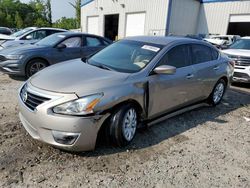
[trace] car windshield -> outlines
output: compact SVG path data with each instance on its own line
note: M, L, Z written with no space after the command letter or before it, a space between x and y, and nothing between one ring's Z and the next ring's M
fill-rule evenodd
M57 33L58 34L54 34L47 37L43 39L36 43L36 45L43 46L53 46L60 42L60 41L66 37L65 35Z
M232 49L241 49L250 50L250 39L241 39L237 41L228 48Z
M137 72L141 70L155 57L157 53L161 50L162 46L154 44L150 44L141 42L126 40L121 40L107 47L98 53L91 57L88 61L88 63L103 68L114 70L120 72L129 73L133 73Z
M34 29L30 28L26 28L22 30L14 33L10 36L16 37L19 37L28 32L32 31Z

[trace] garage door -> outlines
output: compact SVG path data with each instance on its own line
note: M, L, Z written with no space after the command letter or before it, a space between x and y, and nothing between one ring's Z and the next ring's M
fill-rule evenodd
M126 17L126 36L131 36L144 35L145 27L145 15L147 14L143 13L135 13L131 14L127 14Z
M227 34L232 35L249 36L250 36L250 15L231 15L230 18L229 27L228 25L228 30Z
M93 17L88 17L87 20L87 32L90 34L94 34L98 35L99 33L99 17L97 16Z

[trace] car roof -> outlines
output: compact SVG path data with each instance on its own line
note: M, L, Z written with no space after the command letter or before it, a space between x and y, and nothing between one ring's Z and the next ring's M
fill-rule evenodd
M104 38L105 40L105 38L100 36L86 33L80 32L66 31L65 32L57 33L55 34L60 35L64 35L68 37L69 36L76 36L83 35L96 37L100 38Z
M58 28L54 28L46 27L40 27L42 28L37 28L35 29L40 29L53 30L63 31L67 31L68 30Z
M128 37L124 39L137 41L141 42L150 43L161 45L167 46L165 45L167 45L174 42L178 43L179 42L200 42L201 44L201 40L194 39L185 37L167 36L137 36L133 37Z

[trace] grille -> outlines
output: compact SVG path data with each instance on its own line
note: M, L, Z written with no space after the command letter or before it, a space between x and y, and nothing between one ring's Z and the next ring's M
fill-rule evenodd
M29 92L28 93L27 89L25 85L21 90L20 96L25 105L30 109L34 111L38 105L42 104L43 103L46 101L51 100L48 98L42 97Z
M235 65L240 66L250 66L250 59L248 62L244 61L242 61L236 60L235 63Z
M249 75L245 73L235 72L233 76L235 77L249 79L250 77L248 76Z

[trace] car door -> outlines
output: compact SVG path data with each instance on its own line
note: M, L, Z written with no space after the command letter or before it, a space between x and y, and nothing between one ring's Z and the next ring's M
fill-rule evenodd
M51 62L56 63L73 59L80 58L81 56L82 38L81 36L73 36L67 38L58 44L57 46L61 45L65 45L67 47L65 48L59 48L55 47L51 53L51 58L54 60Z
M44 38L47 36L47 31L44 29L40 29L42 30L36 30L32 32L31 32L20 39L22 40L18 41L21 43L19 44L31 44L35 43Z
M183 44L185 45L180 45L176 46L169 50L159 62L156 66L157 67L161 65L170 65L176 67L176 73L172 75L160 74L151 74L149 77L149 107L148 112L149 118L153 118L160 115L171 111L191 103L190 99L190 95L195 95L195 91L193 91L193 85L195 84L194 77L194 72L193 67L190 62L191 61L190 54L190 50L189 45Z
M200 44L193 44L192 46L191 44L192 58L192 63L195 71L194 76L195 74L196 85L196 89L197 93L200 97L201 98L205 99L210 94L211 90L212 89L219 78L220 74L217 75L217 71L221 68L220 65L221 64L218 59L219 54L216 50L208 46Z
M106 47L106 46L103 41L99 37L89 36L85 36L84 39L84 46L83 46L81 54L82 54L82 57L86 57L91 55L99 51L105 47Z

